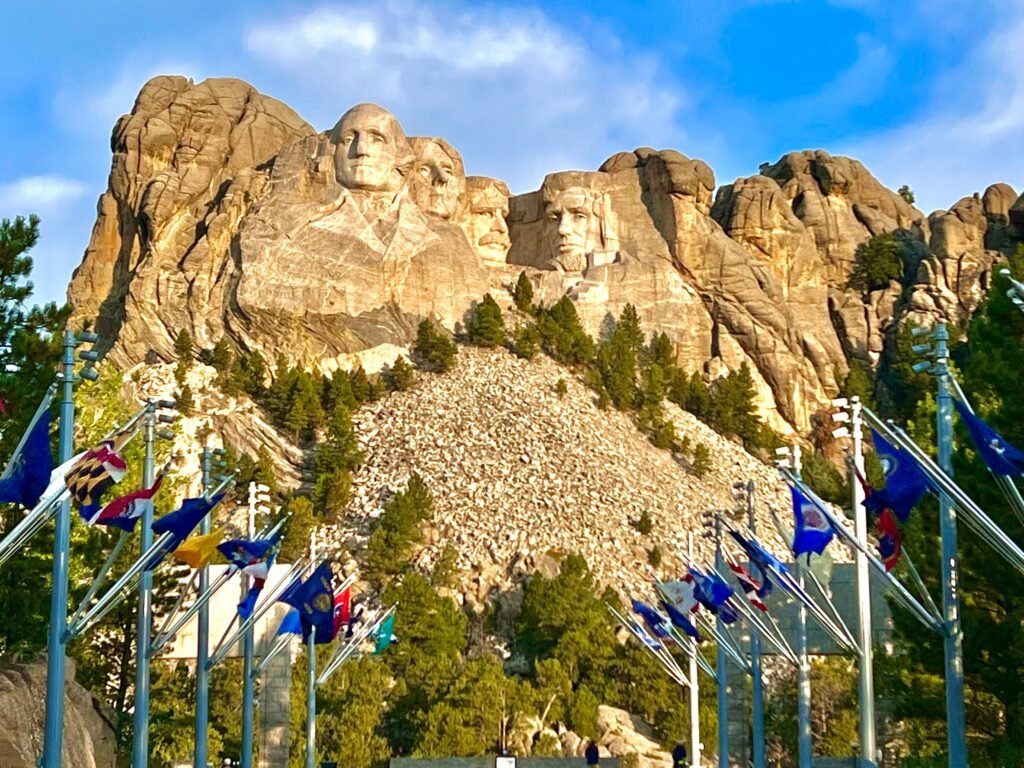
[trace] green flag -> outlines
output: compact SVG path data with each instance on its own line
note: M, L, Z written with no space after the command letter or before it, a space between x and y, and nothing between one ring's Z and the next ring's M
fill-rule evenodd
M395 619L394 614L390 614L387 618L383 620L376 632L376 645L374 653L379 654L388 648L395 639L393 632Z

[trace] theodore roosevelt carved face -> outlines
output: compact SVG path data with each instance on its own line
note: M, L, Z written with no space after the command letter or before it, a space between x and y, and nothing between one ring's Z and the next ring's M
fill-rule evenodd
M506 220L509 212L509 189L503 181L487 177L473 176L467 178L467 191L468 205L460 223L472 248L486 265L504 266L511 243Z

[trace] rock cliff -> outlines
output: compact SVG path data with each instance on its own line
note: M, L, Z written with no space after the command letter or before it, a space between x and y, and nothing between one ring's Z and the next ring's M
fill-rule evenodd
M212 79L197 84L180 77L156 77L143 87L130 113L119 119L112 138L113 162L89 246L68 290L79 322L95 322L112 359L122 368L144 360L172 360L174 335L186 328L205 349L224 336L238 347L328 370L345 365L353 354L408 344L420 319L431 315L453 330L463 322L465 311L487 291L506 304L516 275L525 269L545 303L569 295L591 333L602 334L627 302L636 306L646 329L669 334L681 366L713 378L747 361L753 373L764 417L775 429L806 431L813 413L828 402L852 357L877 364L890 329L899 321L966 320L987 290L994 262L1022 233L1024 204L1005 183L927 216L876 180L860 162L819 151L792 152L753 175L718 188L711 168L674 150L639 149L613 155L595 171L553 172L535 192L512 196L502 181L467 175L458 151L441 138L406 137L394 115L372 104L353 107L330 129L318 132L286 106L238 80ZM859 245L888 232L904 243L906 265L904 282L864 295L848 286Z
M34 768L38 757L42 754L44 705L46 686L46 662L25 664L8 662L0 666L0 765L4 768ZM63 764L77 768L114 768L116 761L116 744L114 731L110 724L112 713L104 717L99 702L74 681L74 670L69 661L65 699L65 726L62 757Z

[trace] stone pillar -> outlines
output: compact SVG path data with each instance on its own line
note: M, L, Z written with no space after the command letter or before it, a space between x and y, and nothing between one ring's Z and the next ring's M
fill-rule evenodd
M260 678L259 703L260 721L259 749L258 762L259 768L277 768L288 764L290 745L291 671L293 660L291 648L279 654L262 674Z
M729 742L731 762L733 765L748 766L751 759L751 731L750 726L751 712L750 677L731 662L728 667L727 684L729 716Z

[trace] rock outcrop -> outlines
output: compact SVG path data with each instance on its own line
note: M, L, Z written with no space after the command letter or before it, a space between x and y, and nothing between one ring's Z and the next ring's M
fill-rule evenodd
M0 665L0 765L4 768L34 768L38 757L42 754L44 705L46 688L46 661L26 664L6 662ZM74 667L69 661L66 674L65 713L62 764L79 768L113 768L116 764L116 739L112 725L112 713L102 713L100 702L74 681Z
M501 181L466 175L459 151L440 138L406 137L395 117L375 104L354 106L330 129L318 133L287 107L238 80L214 79L195 84L180 77L156 77L144 86L132 110L115 125L109 188L100 199L91 242L68 290L79 322L95 321L113 360L123 368L142 360L173 360L173 337L184 328L206 349L225 336L238 347L330 371L355 354L409 344L422 317L433 317L454 331L463 325L466 311L488 291L505 303L518 272L525 269L546 304L569 295L591 334L603 334L628 302L636 307L647 330L669 334L682 367L713 378L748 362L765 419L780 432L808 430L812 414L830 400L852 357L877 364L888 332L902 315L920 322L967 318L987 291L992 264L1019 233L1022 203L1005 183L929 217L876 180L859 162L820 151L792 152L759 173L716 189L711 167L673 150L638 149L613 155L598 170L551 173L538 191L511 197ZM860 244L886 232L900 238L908 255L905 283L865 295L847 286Z

